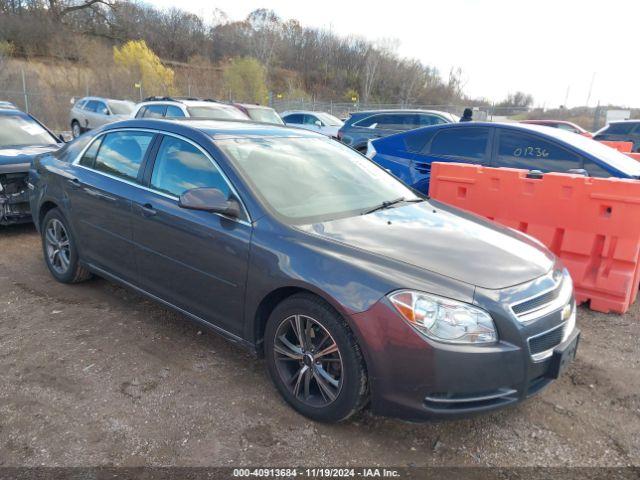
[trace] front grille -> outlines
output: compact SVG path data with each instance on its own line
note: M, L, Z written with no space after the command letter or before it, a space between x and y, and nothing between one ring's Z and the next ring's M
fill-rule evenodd
M557 299L560 293L561 288L556 288L539 296L538 296L512 306L513 312L518 316L528 312L536 310L543 307L547 304L552 302Z
M562 342L564 330L564 324L562 324L552 330L546 332L536 336L531 337L528 339L530 354L533 356L550 350L554 348Z

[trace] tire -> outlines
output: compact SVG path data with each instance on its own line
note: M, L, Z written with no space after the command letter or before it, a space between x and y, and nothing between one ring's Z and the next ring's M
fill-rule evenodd
M269 375L285 401L301 414L315 421L331 423L343 421L363 408L368 399L368 385L366 368L361 351L350 329L342 317L323 300L311 294L301 293L287 298L276 307L269 317L265 331L265 356ZM299 334L305 339L302 343Z
M75 138L79 137L82 133L82 129L78 121L74 120L73 120L71 124L71 129L73 138Z
M52 208L45 216L42 222L41 229L42 244L45 261L50 272L56 280L62 283L77 283L88 279L92 276L90 272L79 264L77 244L69 227L67 221L58 208Z

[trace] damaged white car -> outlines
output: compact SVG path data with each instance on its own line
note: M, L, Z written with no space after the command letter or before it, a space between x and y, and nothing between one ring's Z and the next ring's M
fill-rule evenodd
M29 167L33 158L38 155L59 149L64 142L30 115L15 109L4 108L0 107L0 226L32 221L29 207L28 180Z

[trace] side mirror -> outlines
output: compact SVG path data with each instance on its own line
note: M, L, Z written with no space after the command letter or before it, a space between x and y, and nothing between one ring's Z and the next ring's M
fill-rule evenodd
M586 176L588 177L589 176L588 172L584 169L580 168L576 169L570 169L566 171L566 173L580 175Z
M319 127L323 126L322 125L321 121L317 120L314 123L315 126Z
M219 189L213 188L195 188L186 191L179 197L179 204L180 208L218 213L234 218L239 218L241 215L240 203L234 198L227 198Z

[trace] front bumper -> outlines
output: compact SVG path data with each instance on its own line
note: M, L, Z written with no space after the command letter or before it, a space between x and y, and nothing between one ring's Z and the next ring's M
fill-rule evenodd
M548 357L537 361L531 355L527 338L540 332L564 323L561 310L548 313L531 324L522 326L503 310L502 318L495 311L491 312L497 327L500 339L498 343L484 346L450 345L429 340L419 334L403 320L386 299L382 299L368 311L352 315L354 329L363 345L371 384L372 406L373 413L415 421L433 419L458 418L502 408L525 400L538 393L551 383L573 358L580 334L579 330L571 326L561 343L554 346ZM558 364L561 356L563 360L560 369ZM569 350L563 357L561 352Z
M32 221L30 210L28 188L14 193L5 193L0 190L0 226L4 226L21 223L27 223Z

